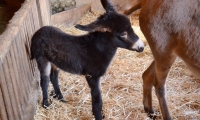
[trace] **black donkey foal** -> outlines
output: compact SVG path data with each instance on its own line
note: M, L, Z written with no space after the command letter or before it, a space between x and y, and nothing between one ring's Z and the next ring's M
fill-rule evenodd
M103 117L101 112L102 110L102 101L100 89L99 84L100 77L104 75L111 61L115 54L118 47L127 49L139 52L142 52L144 48L144 44L143 43L134 32L131 26L130 20L126 17L122 15L118 15L117 17L125 22L125 26L113 28L104 24L97 24L94 26L102 29L107 30L103 32L97 31L87 33L89 34L78 36L74 36L63 32L57 28L51 26L47 26L43 27L36 32L33 36L31 42L31 59L36 59L40 73L41 80L40 84L42 89L43 96L43 100L42 104L44 108L49 106L48 97L48 90L49 80L53 84L55 95L55 97L64 102L63 96L60 90L58 82L58 68L70 73L84 75L91 90L92 102L92 111L94 116L96 120L101 120ZM105 14L109 14L107 11Z

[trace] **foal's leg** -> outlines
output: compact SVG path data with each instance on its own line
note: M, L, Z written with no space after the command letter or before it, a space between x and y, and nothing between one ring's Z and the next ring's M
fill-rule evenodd
M40 72L41 82L40 80L40 85L42 89L43 99L42 105L45 109L46 108L49 106L48 99L48 92L49 78L51 67L50 61L49 63L45 58L39 57L41 58L36 59L38 66L38 68Z
M57 99L63 102L67 102L63 99L63 96L60 89L58 81L58 77L59 71L57 67L55 65L51 64L51 68L50 79L53 86L54 90L53 94L54 98L59 98Z
M100 83L98 82L100 82L99 77L87 76L85 76L86 79L89 86L91 90L92 102L92 110L94 117L95 115L95 120L102 120L103 117L101 112L102 110L102 101L101 94L99 86Z

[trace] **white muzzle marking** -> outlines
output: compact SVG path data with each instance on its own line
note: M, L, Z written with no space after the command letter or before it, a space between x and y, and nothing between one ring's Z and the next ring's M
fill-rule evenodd
M143 44L142 40L138 39L134 45L133 44L132 49L138 51L142 48L144 48L144 42Z

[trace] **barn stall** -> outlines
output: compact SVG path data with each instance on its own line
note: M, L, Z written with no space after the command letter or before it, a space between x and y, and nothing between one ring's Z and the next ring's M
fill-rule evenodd
M0 36L0 53L1 63L0 70L1 74L0 81L0 103L2 107L0 109L0 119L22 119L26 120L30 119L41 120L67 120L72 120L76 119L87 120L94 119L91 109L91 100L89 88L85 80L84 76L80 76L71 74L61 71L59 77L61 90L67 103L62 103L50 98L52 103L48 110L41 107L42 99L42 95L39 86L39 82L38 73L35 61L29 61L30 53L29 49L31 37L35 31L44 25L53 25L68 33L76 35L84 34L87 33L74 28L74 23L87 24L91 22L104 12L99 1L91 2L91 0L76 0L76 5L71 6L63 11L49 15L54 12L50 9L51 1L41 0L32 0L20 1L23 5L13 16L6 28ZM142 74L153 60L149 46L140 30L138 22L139 11L130 16L130 17L134 30L145 43L145 48L144 52L140 53L119 49L113 61L108 69L107 73L102 77L101 88L103 103L103 112L105 116L105 119L118 120L124 119L129 120L134 120L138 119L142 120L149 119L143 109L142 100ZM168 105L174 120L195 119L200 119L200 86L199 82L187 69L181 60L177 59L170 72L167 82L167 97ZM121 11L132 4L132 0L127 0L121 4L118 0L112 0L117 10ZM160 117L158 101L154 93L153 102L154 107ZM10 4L11 7L13 5L5 0L4 3ZM53 90L52 86L50 86L49 91ZM156 118L160 119L161 117Z
M103 111L106 120L120 120L124 119L129 120L144 120L149 119L144 111L142 101L142 74L150 64L152 62L153 58L151 51L145 38L140 30L139 25L138 17L140 11L138 11L129 17L132 23L134 31L138 34L145 44L145 48L144 52L140 53L133 52L128 50L118 49L118 51L106 74L102 78L101 88L103 103ZM61 90L63 93L65 100L67 100L67 103L62 103L55 100L51 97L50 99L52 103L48 110L43 109L41 106L42 98L41 94L39 99L35 119L39 120L48 119L67 119L72 120L77 119L86 120L90 120L94 119L91 109L91 103L90 90L85 80L84 76L75 75L71 74L61 71L59 77ZM199 80L194 77L192 73L188 70L180 59L177 59L174 65L173 65L166 84L167 90L167 97L168 105L174 120L185 120L192 119L196 120L200 118L200 91L199 86L200 88ZM105 12L100 8L99 3L91 5L91 10L86 13L80 20L75 23L82 24L87 24L95 20L99 16ZM75 35L85 34L86 32L81 31L74 28L74 25L66 25L65 22L54 22L53 25L68 33ZM161 119L161 113L159 113L159 105L156 97L154 92L153 97L153 105L158 115L157 120ZM114 3L118 11L123 11L123 6L128 7L133 3L127 3L125 4L112 0ZM53 90L52 85L49 90L49 91ZM124 4L121 6L119 5Z

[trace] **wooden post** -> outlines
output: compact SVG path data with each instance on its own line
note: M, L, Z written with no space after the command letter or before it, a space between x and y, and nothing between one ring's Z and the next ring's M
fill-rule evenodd
M49 0L37 0L38 10L38 14L39 12L42 21L40 22L42 22L42 26L51 25L50 19L51 13L50 3Z

